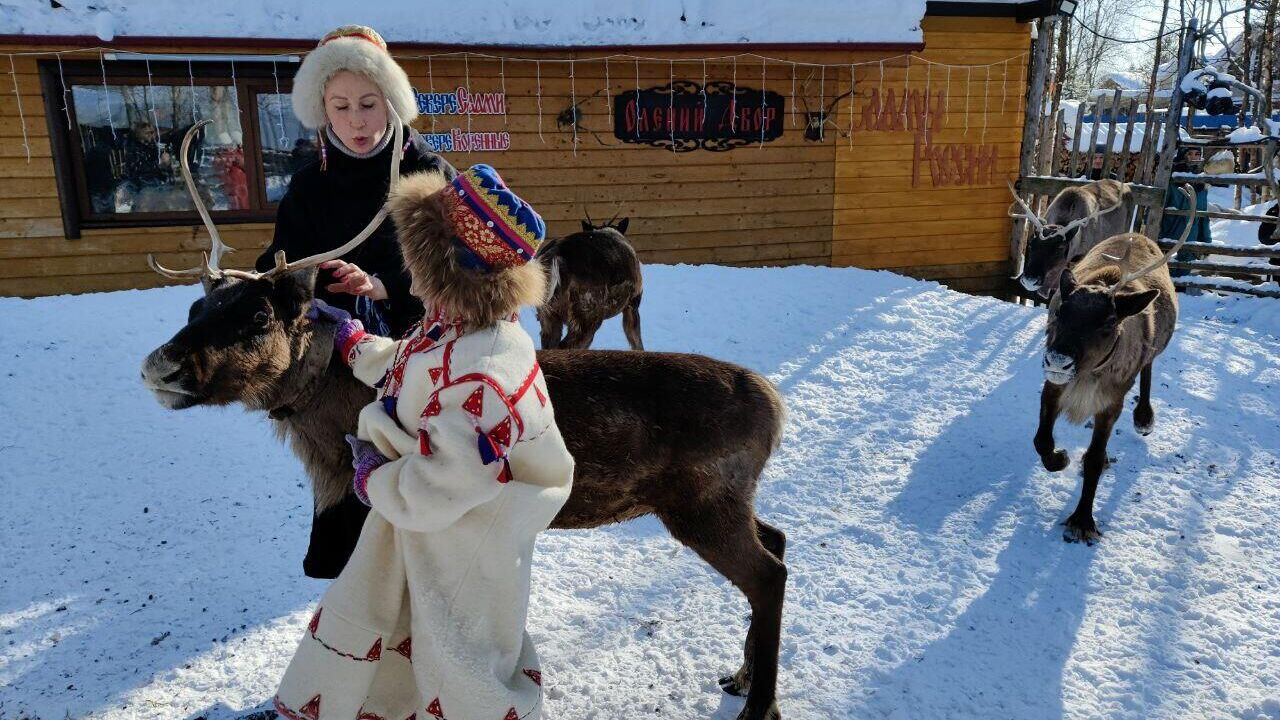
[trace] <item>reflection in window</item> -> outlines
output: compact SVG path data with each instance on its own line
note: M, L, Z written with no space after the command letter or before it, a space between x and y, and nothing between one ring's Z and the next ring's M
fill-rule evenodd
M269 203L279 202L284 196L292 176L297 170L318 157L318 148L315 137L304 128L294 115L289 93L261 93L256 96L263 164L263 177L265 196Z
M93 214L158 213L187 212L195 209L180 176L177 154L184 134L193 124L206 117L213 122L191 144L190 166L204 200L212 211L249 210L250 204L237 102L232 86L151 85L73 85L72 94L84 164L85 179Z

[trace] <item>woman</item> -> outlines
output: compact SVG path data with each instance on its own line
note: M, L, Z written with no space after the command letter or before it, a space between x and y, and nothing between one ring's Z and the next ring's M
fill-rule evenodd
M294 112L302 124L319 132L320 157L297 171L278 209L274 240L256 263L260 271L274 266L274 254L282 249L289 258L300 258L337 248L360 232L384 204L387 194L392 153L388 103L406 124L417 116L416 100L406 73L387 52L386 43L372 28L346 25L328 33L304 60L294 80L292 99ZM411 294L392 221L388 218L372 236L344 258L323 264L315 287L317 297L354 315L373 333L399 338L424 315L421 302ZM303 572L317 578L335 578L348 559L364 521L366 509L351 495L342 503L315 517ZM429 151L423 138L406 126L402 175L435 170L450 181L457 173L443 158Z
M526 630L532 556L536 535L547 528L570 494L574 462L561 436L531 339L517 321L520 308L541 302L547 284L543 268L533 258L546 230L542 219L508 187L490 166L476 165L449 183L433 172L400 181L389 202L415 292L432 312L401 341L369 334L345 312L314 301L307 316L335 324L334 347L359 380L378 389L378 397L360 412L357 438L348 436L355 453L353 491L371 510L350 562L322 597L273 702L279 715L290 720L452 718L459 720L538 720L542 710L542 675L534 645Z
M388 53L385 42L371 27L343 26L327 34L304 60L294 80L292 99L295 114L304 126L319 131L320 157L295 173L279 207L273 241L256 263L260 271L274 266L274 253L283 249L288 257L297 258L333 249L353 238L375 215L387 197L392 135L386 106L389 102L406 125L417 116L416 100L405 72ZM316 286L317 297L356 316L373 332L398 337L422 317L423 307L410 293L392 222L386 221L368 240L344 258L324 264ZM426 140L407 126L401 175L435 170L451 180L457 173L444 159L428 150Z

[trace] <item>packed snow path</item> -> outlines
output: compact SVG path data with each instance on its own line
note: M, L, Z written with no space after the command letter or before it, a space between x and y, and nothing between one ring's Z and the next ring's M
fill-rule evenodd
M1145 439L1132 432L1131 399L1109 448L1117 462L1102 477L1096 514L1105 536L1097 547L1063 544L1058 524L1077 502L1079 460L1090 431L1060 422L1057 436L1073 457L1067 472L1046 473L1032 450L1040 384L1043 311L960 294L886 273L824 268L742 269L649 266L642 314L647 348L705 353L749 366L778 382L791 407L786 437L759 486L758 510L788 534L789 581L781 658L780 705L788 720L843 718L1280 718L1280 391L1280 302L1184 297L1180 330L1155 368L1156 432ZM268 701L325 583L301 576L311 500L300 465L273 436L266 418L233 408L163 411L137 380L141 358L180 327L198 290L190 287L35 300L0 299L0 409L7 421L0 452L0 718L229 718ZM603 530L548 533L538 547L530 625L546 669L550 718L735 717L743 700L722 695L715 679L739 665L747 608L741 596L649 519ZM599 336L597 347L625 346L616 319Z

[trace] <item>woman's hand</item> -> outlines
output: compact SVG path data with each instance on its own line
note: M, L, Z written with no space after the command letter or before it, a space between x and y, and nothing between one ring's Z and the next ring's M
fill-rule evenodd
M343 293L367 297L376 301L384 301L388 299L388 294L385 286L379 278L370 275L361 269L357 265L340 260L331 260L321 264L320 268L332 271L334 282L326 286L327 291L335 293Z

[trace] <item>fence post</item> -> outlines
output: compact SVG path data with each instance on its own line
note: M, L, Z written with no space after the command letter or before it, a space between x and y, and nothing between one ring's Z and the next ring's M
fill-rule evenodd
M1181 87L1182 78L1189 72L1198 33L1198 20L1193 18L1185 29L1178 59L1178 68L1173 80L1173 85L1158 162L1151 184L1167 192L1170 186L1172 167L1179 139L1183 93ZM1158 239L1165 204L1163 197L1158 204L1148 210L1147 219L1146 234L1153 239ZM1195 218L1190 219L1193 223Z
M1040 124L1043 113L1044 94L1046 82L1051 29L1058 19L1054 16L1039 19L1037 37L1034 43L1026 93L1024 127L1018 172L1019 178L1031 175L1036 167L1036 147L1040 132ZM1014 277L1020 274L1023 251L1022 243L1025 232L1026 220L1014 220L1010 242L1010 261Z

